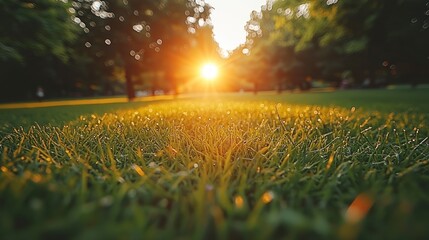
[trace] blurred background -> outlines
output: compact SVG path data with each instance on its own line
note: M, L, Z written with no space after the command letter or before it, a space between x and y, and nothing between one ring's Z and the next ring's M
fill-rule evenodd
M321 1L285 0L262 2L259 8L246 14L245 33L243 41L237 44L232 33L223 38L217 37L213 30L225 28L244 11L232 6L242 5L244 9L251 1L223 1L223 5L216 5L217 1L185 0L0 0L0 102L126 95L129 99L151 95L180 94L207 91L208 87L221 91L236 92L281 91L306 91L317 88L351 89L364 88L426 87L429 81L429 0L326 0ZM215 18L213 12L225 13L229 5L231 10L226 15ZM228 41L234 41L235 47L226 46ZM209 69L210 73L201 73Z

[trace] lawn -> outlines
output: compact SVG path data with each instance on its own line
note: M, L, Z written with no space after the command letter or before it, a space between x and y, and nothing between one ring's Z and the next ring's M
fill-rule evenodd
M256 96L243 94L225 94L208 97L196 97L167 101L20 109L0 109L1 138L0 147L0 239L42 239L53 238L76 239L346 239L423 239L429 237L429 193L425 188L429 183L429 142L428 113L429 91L424 89L402 90L343 91L330 93L260 94Z

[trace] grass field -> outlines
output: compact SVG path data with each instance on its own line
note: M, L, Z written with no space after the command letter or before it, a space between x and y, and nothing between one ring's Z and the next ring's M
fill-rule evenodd
M234 94L153 102L116 103L98 105L60 106L45 108L0 109L0 152L0 239L215 239L424 239L429 237L429 193L424 186L429 186L429 141L428 114L429 90L407 90L348 91L327 93L238 95Z

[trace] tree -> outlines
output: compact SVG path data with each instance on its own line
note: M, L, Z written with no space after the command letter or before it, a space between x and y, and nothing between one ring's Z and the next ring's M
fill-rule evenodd
M429 62L427 58L428 45L424 43L429 41L429 36L427 29L429 25L427 11L429 7L426 0L403 1L399 0L390 1L384 0L373 1L369 0L359 1L347 0L333 1L316 1L309 3L302 1L295 1L299 8L303 3L308 6L308 16L303 25L298 25L299 18L294 17L289 21L277 24L278 29L289 32L293 29L299 29L295 43L295 48L308 48L317 47L319 55L318 65L322 68L322 72L329 72L334 69L338 71L351 70L355 79L361 80L368 77L374 80L383 68L383 64L388 66L390 74L397 74L404 71L407 65L412 66L417 73L428 67ZM290 2L279 1L279 7L290 7Z
M70 56L70 51L69 46L75 40L77 30L76 25L71 22L70 14L67 10L70 4L55 0L22 1L8 0L4 0L0 2L0 35L0 73L3 79L0 94L2 100L16 100L26 98L31 98L35 93L37 86L49 85L49 83L54 81L62 73L54 67L68 61Z
M99 58L103 58L107 61L115 61L114 65L119 65L123 67L125 74L128 98L132 100L135 96L134 82L133 78L145 70L164 70L168 79L176 86L175 70L177 72L177 57L185 54L191 43L192 36L198 27L199 23L208 17L209 7L202 1L180 0L150 0L146 1L134 0L118 1L114 0L108 1L87 1L79 0L79 4L75 5L77 12L82 11L82 16L77 17L87 26L88 38L86 45L94 49L93 54Z
M263 87L270 85L270 81L277 70L277 66L273 68L275 51L280 49L272 39L272 35L268 34L268 33L275 28L273 22L268 14L265 14L267 9L265 8L261 12L253 11L250 16L250 20L246 24L245 28L247 32L246 42L241 48L242 57L244 57L244 65L248 66L252 66L252 70L250 72L246 67L241 74L253 84L253 92L256 94Z
M367 78L371 79L374 83L376 79L397 79L401 76L407 80L428 78L429 60L427 54L429 50L429 36L428 32L429 24L428 14L429 6L425 0L416 0L410 1L396 0L392 1L384 0L365 0L361 1L345 0L313 1L295 0L279 1L269 1L259 14L263 17L254 18L249 22L247 47L251 53L258 53L271 61L270 65L277 82L277 88L281 89L282 82L279 78L284 78L287 84L293 83L305 87L307 78L322 78L337 82L342 73L347 71L352 73L353 78L360 82ZM262 31L257 35L254 30Z

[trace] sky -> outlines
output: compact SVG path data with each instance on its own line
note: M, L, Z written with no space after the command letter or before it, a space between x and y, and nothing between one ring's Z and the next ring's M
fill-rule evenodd
M211 14L211 18L213 25L214 37L223 51L223 52L232 50L239 46L240 44L245 42L246 37L246 33L244 29L246 22L250 19L250 15L253 10L259 11L262 5L265 4L266 0L205 0L214 8Z

